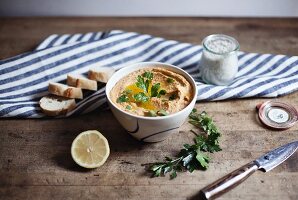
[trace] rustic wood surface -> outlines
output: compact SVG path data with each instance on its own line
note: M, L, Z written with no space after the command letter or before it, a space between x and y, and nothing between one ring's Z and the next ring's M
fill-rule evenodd
M192 173L180 173L176 179L170 181L168 177L156 178L149 178L142 164L158 161L167 155L174 155L183 144L191 141L194 135L188 131L193 127L186 122L180 129L179 133L170 137L163 142L151 144L140 143L127 134L121 127L109 111L101 112L97 111L83 116L64 119L0 119L0 199L194 199L201 188L230 172L247 163L273 148L298 139L298 125L284 131L276 131L270 130L261 125L256 114L255 106L266 99L246 99L215 102L199 102L195 105L200 111L205 110L214 118L223 135L221 141L222 151L211 155L212 159L208 171L196 171ZM141 32L172 39L199 44L205 36L214 33L223 33L236 37L240 43L243 51L281 54L298 55L298 19L232 19L168 18L16 18L12 19L0 18L0 60L20 53L32 50L39 42L50 34L72 33L98 31L110 29L118 29ZM219 199L289 199L294 200L298 199L298 152L281 165L266 174L258 171L232 191L224 195ZM79 167L75 164L70 155L70 144L79 132L95 128L102 132L108 139L111 149L111 154L106 164L100 168L92 170L86 170ZM277 99L298 107L298 92Z

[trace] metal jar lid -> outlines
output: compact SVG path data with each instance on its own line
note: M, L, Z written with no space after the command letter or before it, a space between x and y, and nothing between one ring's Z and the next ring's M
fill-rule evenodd
M288 104L280 102L274 101L268 101L257 105L259 119L260 119L262 123L263 123L269 127L276 129L286 129L292 127L298 120L298 113L296 109L292 106Z

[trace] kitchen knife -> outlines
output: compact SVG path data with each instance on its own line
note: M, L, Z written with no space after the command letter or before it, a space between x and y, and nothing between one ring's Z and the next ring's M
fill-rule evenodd
M247 164L225 176L209 185L202 189L201 193L204 198L208 200L214 199L227 192L238 185L245 180L252 174L259 169L265 172L267 172L271 170L283 162L293 154L297 150L298 146L298 141L295 141L282 146L275 149L271 151L257 159Z

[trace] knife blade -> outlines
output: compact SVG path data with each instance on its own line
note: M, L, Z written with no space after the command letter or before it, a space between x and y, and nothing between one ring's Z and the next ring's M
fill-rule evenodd
M258 165L259 169L263 169L266 173L267 172L271 170L283 162L288 158L297 150L298 146L298 141L295 141L282 146L271 151L266 154L255 160L255 163Z
M239 168L227 175L207 186L201 190L201 194L203 198L209 200L214 199L218 197L227 192L238 185L245 180L252 174L257 170L261 170L267 172L279 165L287 159L297 150L298 146L298 140L284 145L273 150L263 155L257 159Z

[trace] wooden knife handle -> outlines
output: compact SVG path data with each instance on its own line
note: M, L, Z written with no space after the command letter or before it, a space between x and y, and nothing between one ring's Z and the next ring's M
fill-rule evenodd
M238 185L245 180L253 173L258 169L258 166L253 162L252 162L245 165L225 176L216 181L202 189L201 191L203 198L207 199L208 200L214 199L218 197L227 192Z

